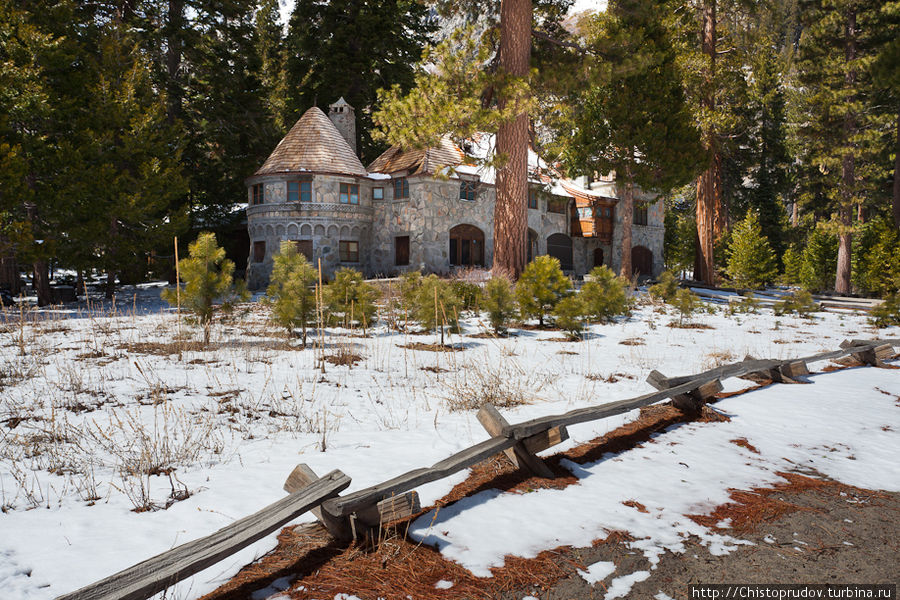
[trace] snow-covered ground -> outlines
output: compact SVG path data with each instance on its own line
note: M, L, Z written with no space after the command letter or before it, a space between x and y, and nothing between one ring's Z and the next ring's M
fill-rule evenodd
M761 314L728 316L721 307L697 318L711 329L669 328L678 317L658 306L642 305L628 321L591 326L583 342L561 342L556 331L521 331L507 339L471 337L485 327L477 318L466 319L463 333L449 338L465 350L442 354L404 348L408 343L437 341L435 336L396 333L381 324L366 339L337 329L326 332L325 355L355 353L362 359L352 367L327 364L322 374L317 349L300 349L267 323L265 309L255 304L216 325L210 349L177 352L176 340L201 337L160 304L156 287L122 294L118 305L26 314L28 324L19 325L17 311L0 320L0 583L4 598L53 598L184 542L208 534L284 496L281 484L297 463L306 462L319 474L339 468L352 478L351 492L436 461L486 438L473 410L451 410L451 405L470 396L520 398L528 403L500 411L513 422L634 396L652 390L643 380L653 368L671 376L693 373L745 357L787 358L835 349L844 338L900 337L900 330L872 330L861 315L828 312L809 320ZM900 471L895 459L900 443L900 375L890 369L858 368L810 377L811 386L777 385L718 402L716 408L730 415L731 422L675 426L642 447L589 464L566 463L580 482L563 490L543 490L527 494L484 492L417 521L413 534L440 546L445 555L484 576L508 554L527 556L564 544L585 545L615 529L630 531L636 549L653 560L666 550L679 552L687 535L695 535L716 552L727 552L742 541L704 529L683 515L707 512L729 499L727 490L774 483L779 470L807 468L856 486L899 491ZM177 586L174 598L195 598L217 586L248 562L275 546L274 534ZM549 453L580 444L637 417L637 412L570 428L571 439ZM466 473L418 488L424 506L445 495ZM610 592L628 590L644 574L614 572ZM585 578L603 578L606 565L584 571ZM760 455L729 442L746 437ZM726 391L749 386L744 380L726 380ZM623 504L628 499L645 505L647 514Z

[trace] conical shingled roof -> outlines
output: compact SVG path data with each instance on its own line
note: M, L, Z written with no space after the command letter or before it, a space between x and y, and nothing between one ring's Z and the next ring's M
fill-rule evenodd
M352 149L325 113L316 106L308 109L279 143L255 175L306 171L366 176L366 170Z

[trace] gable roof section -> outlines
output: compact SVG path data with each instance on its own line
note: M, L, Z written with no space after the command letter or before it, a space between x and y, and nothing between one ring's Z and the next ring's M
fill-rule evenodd
M393 173L401 171L409 171L409 174L432 174L444 167L461 165L465 158L461 150L447 137L443 137L436 146L429 148L408 150L408 151L401 150L399 146L392 146L369 165L368 171L372 173Z
M366 170L352 149L323 111L316 107L308 109L279 143L255 175L306 171L365 176Z

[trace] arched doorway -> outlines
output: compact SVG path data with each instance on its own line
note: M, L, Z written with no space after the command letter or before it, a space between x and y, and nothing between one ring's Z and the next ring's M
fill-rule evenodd
M531 262L538 254L538 234L533 230L529 228L527 231L526 252L526 263Z
M484 254L485 237L483 231L473 225L461 224L450 229L449 252L450 266L484 266Z
M547 254L558 259L563 270L573 270L573 244L571 238L565 234L557 233L549 236L547 240Z
M632 248L632 273L644 276L652 276L653 253L649 249L643 246L636 246Z
M593 257L593 266L595 267L600 266L604 264L604 253L603 248L599 247L594 250Z

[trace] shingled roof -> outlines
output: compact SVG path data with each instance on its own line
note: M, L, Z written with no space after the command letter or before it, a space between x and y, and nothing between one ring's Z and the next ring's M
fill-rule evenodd
M317 107L309 108L279 143L255 175L307 171L365 176L367 172L357 156L325 113Z
M372 173L392 173L408 170L410 174L433 174L439 169L449 166L457 166L464 162L465 157L460 149L448 138L444 137L436 146L429 148L404 151L398 146L392 146L369 165L368 170Z

